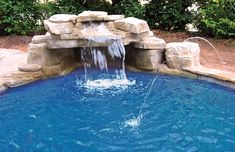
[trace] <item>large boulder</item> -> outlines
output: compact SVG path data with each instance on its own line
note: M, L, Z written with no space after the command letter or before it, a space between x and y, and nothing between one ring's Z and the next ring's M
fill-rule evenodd
M148 50L142 49L131 48L127 49L127 62L129 62L129 64L137 68L147 70L152 70L157 69L159 65L163 62L163 57L164 55L163 50Z
M114 21L114 26L118 29L120 29L128 32L135 33L141 33L145 32L150 31L149 27L146 21L133 17L130 17L126 18Z
M175 42L171 43L168 43L166 46L166 61L169 68L182 70L183 68L187 67L200 66L199 56L200 52L200 48L198 44L193 42Z
M147 38L142 38L142 40L134 43L134 47L142 49L164 49L166 46L166 42L162 39L160 39L156 37L145 37Z
M31 44L33 43L29 44L29 48L28 61L29 64L37 64L43 66L41 67L49 66L53 66L61 64L63 60L65 60L69 58L72 62L73 59L75 63L75 57L73 49L61 49L51 50L47 48L45 43L35 44Z

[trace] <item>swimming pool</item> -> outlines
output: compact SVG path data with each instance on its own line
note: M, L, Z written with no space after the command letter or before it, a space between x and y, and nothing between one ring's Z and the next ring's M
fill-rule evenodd
M152 74L142 73L127 72L127 77L135 84L124 87L114 87L107 89L92 89L84 86L78 82L82 81L83 70L80 69L67 76L40 81L24 86L8 90L8 91L0 96L0 151L25 151L44 152L63 151L67 152L74 151L84 152L97 151L120 151L125 152L138 151L166 151L170 152L177 151L185 151L189 152L198 151L234 151L235 147L235 91L213 84L201 81L159 74L144 105L143 102L152 81L156 76ZM132 126L126 125L126 121L136 117L142 107L142 116L139 126Z

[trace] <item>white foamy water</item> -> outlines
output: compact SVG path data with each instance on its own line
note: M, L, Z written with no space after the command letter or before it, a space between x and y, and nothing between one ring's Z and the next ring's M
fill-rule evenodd
M125 127L138 127L140 124L142 118L143 118L142 114L141 114L139 115L138 116L138 117L127 120L123 123L125 123L124 126Z
M127 88L127 87L135 84L135 80L131 81L126 79L98 79L96 80L88 80L84 83L84 87L90 89L102 89L119 88Z

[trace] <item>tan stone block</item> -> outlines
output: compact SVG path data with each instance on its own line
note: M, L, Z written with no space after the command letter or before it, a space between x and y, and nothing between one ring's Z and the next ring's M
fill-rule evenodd
M144 49L165 49L166 45L166 42L162 39L161 39L154 37L145 37L147 38L142 38L142 40L138 42L136 42L134 43L134 47Z
M167 64L170 68L174 69L178 69L180 70L186 67L200 66L199 56L200 50L199 46L197 43L189 42L176 42L172 43L168 43L166 47L166 58Z
M82 35L78 34L63 34L60 36L61 40L75 40L83 38L82 37ZM52 45L49 45L49 48L52 48L54 48L50 46ZM77 45L77 43L75 47L79 47Z
M73 40L76 39L74 40L78 39L82 39L84 37L82 32L81 31L81 30L76 29L78 28L74 28L73 32L70 34L62 34L60 35L60 39L65 40Z
M78 29L76 30L81 30L85 28L85 24L84 24L81 22L77 22L75 25L75 29L73 30Z
M104 17L104 21L113 21L121 19L124 19L124 15L108 15L105 19Z
M163 59L163 51L161 50L148 50L132 48L135 50L127 50L132 52L128 54L128 62L130 62L130 64L136 67L141 69L150 70L157 69L160 64L162 63Z
M131 33L116 29L112 29L114 30L109 30L110 34L111 35L116 36L120 38L132 38Z
M107 18L108 17L108 13L103 11L85 11L81 13L80 13L77 18L77 22L83 22L98 21L104 21L106 17Z
M36 43L38 44L29 43L28 49L31 50L41 50L46 49L46 43Z
M52 66L60 64L64 59L65 58L69 57L72 60L74 57L74 53L72 49L62 49L60 46L60 49L52 50L48 48L47 48L45 43L41 43L43 44L30 44L30 48L32 48L29 50L28 61L29 64L38 64L44 67L45 66Z
M26 72L33 72L40 71L42 69L41 65L35 64L26 64L22 65L18 67L19 71Z
M73 32L74 25L72 25L74 24L70 22L56 23L51 22L48 20L44 20L44 26L47 31L51 33L56 35L65 34L69 34Z
M49 18L49 20L50 22L57 23L70 22L75 23L76 19L77 19L77 15L67 14L56 14L52 16Z
M194 66L193 63L193 57L191 56L182 56L179 58L180 66L181 70L183 67L190 67Z
M113 22L104 22L104 25L108 28L106 29L112 30L116 30Z
M140 41L144 39L145 38L149 38L151 34L151 31L146 31L148 32L138 33L131 33L131 37L135 39L139 39L137 40Z
M141 33L145 32L150 31L149 27L146 21L132 17L127 17L129 18L126 18L114 21L114 26L119 29L133 33Z
M33 44L44 43L45 43L46 40L45 35L35 35L37 36L33 36L32 41Z
M63 71L60 65L54 65L56 66L43 67L42 72L43 70L44 76L49 77L58 75Z
M132 42L136 42L134 41L136 40L130 37L125 37L121 39L123 40L122 41L123 45L128 45L132 43Z
M38 64L42 65L44 61L43 56L45 55L42 55L46 53L43 53L47 50L46 43L32 44L31 42L29 45L29 50L28 54L27 63L32 64Z
M49 34L47 34L46 39L46 44L48 48L53 49L69 48L74 48L82 46L81 44L82 43L77 40L73 40L75 39L69 40L65 39L64 41L64 39L60 39L60 36Z

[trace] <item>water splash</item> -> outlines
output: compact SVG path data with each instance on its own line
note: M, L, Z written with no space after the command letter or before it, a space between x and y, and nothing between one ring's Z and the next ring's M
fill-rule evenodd
M139 115L138 116L131 119L125 121L124 126L125 127L138 127L140 124L140 122L143 117L143 115L141 114Z
M152 90L152 88L155 82L158 77L158 75L156 75L152 81L148 91L146 95L145 96L144 100L141 106L141 108L138 114L138 116L133 118L126 121L125 122L125 127L129 126L130 127L138 127L140 125L141 121L144 117L143 113L142 115L143 111L143 110L146 104L146 102L149 97Z
M188 41L197 39L202 40L209 44L213 49L216 53L219 58L219 59L222 64L226 64L225 63L222 58L217 49L213 46L211 42L206 39L202 37L191 37L186 39L183 41Z
M114 88L118 88L123 89L127 88L127 87L135 84L135 80L131 81L127 79L100 79L96 80L88 80L84 83L84 87L88 89L98 89L100 90Z

